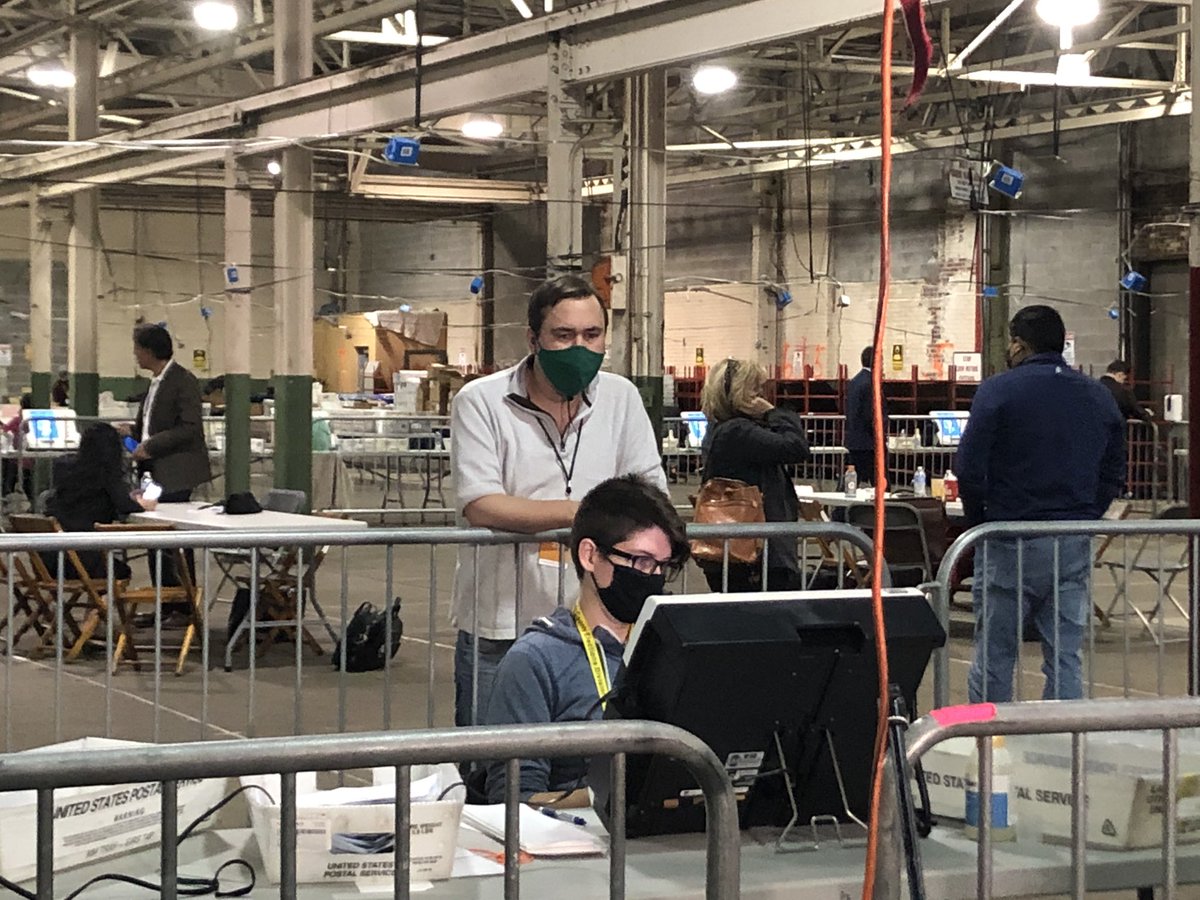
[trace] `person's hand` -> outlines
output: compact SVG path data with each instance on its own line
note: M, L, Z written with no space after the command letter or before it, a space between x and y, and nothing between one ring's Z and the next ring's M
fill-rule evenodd
M755 398L745 405L741 410L744 414L754 417L761 417L765 415L774 408L772 404L764 398L760 396Z
M132 423L123 422L116 425L116 429L121 436L124 437L132 436Z
M132 458L137 461L144 461L149 459L150 457L146 449L144 444L139 444L136 449L132 453Z
M140 495L135 497L136 500L143 510L148 511L153 511L157 505L158 500L149 500Z

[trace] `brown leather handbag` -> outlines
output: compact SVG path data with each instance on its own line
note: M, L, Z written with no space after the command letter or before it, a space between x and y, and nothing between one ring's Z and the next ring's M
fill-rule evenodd
M700 524L765 523L762 493L759 488L736 479L712 478L705 481L695 502L694 522ZM760 560L763 540L754 538L738 538L728 541L730 563L755 564ZM721 563L724 558L724 541L720 539L699 539L691 542L692 555L697 561Z

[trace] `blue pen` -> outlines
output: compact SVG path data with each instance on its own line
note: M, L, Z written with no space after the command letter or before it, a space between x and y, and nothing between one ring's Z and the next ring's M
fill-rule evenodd
M563 813L548 807L540 807L540 812L545 815L560 821L566 822L578 826L587 826L587 819L567 813Z

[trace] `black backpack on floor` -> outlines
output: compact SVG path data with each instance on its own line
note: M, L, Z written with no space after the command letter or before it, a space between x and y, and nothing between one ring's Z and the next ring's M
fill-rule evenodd
M345 627L345 641L346 647L345 670L349 672L361 672L383 669L390 658L394 656L401 642L403 631L403 623L400 617L401 600L396 596L391 605L391 621L390 648L386 646L388 622L388 613L368 601L361 604ZM340 669L342 658L342 642L339 641L331 657L334 669Z

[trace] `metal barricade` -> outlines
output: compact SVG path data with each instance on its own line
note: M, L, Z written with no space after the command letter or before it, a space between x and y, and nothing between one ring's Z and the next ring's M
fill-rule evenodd
M158 742L229 737L428 727L448 724L455 701L455 657L475 674L458 686L458 705L469 710L470 721L482 721L477 642L463 642L445 614L455 569L478 560L508 560L509 571L520 572L517 562L545 546L567 543L567 530L531 535L502 534L485 529L427 528L364 528L266 534L256 531L0 534L1 635L6 651L0 669L4 683L2 749L10 750L92 735ZM834 523L773 523L759 525L689 526L689 537L791 539L809 568L826 565L831 587L862 577L873 545L860 530ZM387 612L384 647L391 646L391 610L403 600L405 649L376 673L347 673L345 653L336 668L313 656L345 642L348 623L364 600ZM124 602L117 556L122 550L148 550L150 572L191 567L180 559L182 547L194 555L194 581L201 600L192 619L163 607L178 596L160 577L139 590L141 606ZM533 618L573 599L574 571L564 550L549 580L548 607L516 604L510 634L515 638ZM233 633L249 639L231 650L228 633L221 667L221 629L240 590L245 622ZM688 567L673 591L699 593L710 591L696 567ZM172 647L171 615L194 628L191 648ZM125 672L116 650L121 643L142 649L141 668ZM484 599L469 580L465 600L468 619L477 620ZM85 553L95 552L86 584L77 570ZM129 584L146 583L148 572L133 570ZM717 571L718 588L728 583L728 567ZM528 598L518 574L511 592ZM174 680L166 672L173 664L182 676ZM133 616L144 608L151 613L143 622ZM279 638L292 646L270 647ZM768 543L762 564L771 563Z
M1200 549L1200 521L1175 517L1187 513L1179 507L1162 510L1158 518L1051 522L994 522L970 529L949 547L929 588L944 628L952 634L952 599L962 590L973 555L975 572L990 571L990 577L972 577L971 602L964 612L972 622L975 649L973 698L979 700L1027 699L1020 650L1023 636L1063 650L1042 663L1051 696L1069 699L1107 694L1175 697L1187 693L1187 671L1198 671L1193 603L1200 594L1200 583L1192 563ZM936 706L950 703L950 644L934 654L934 693ZM1098 650L1116 647L1120 653L1120 680L1100 669L1116 658ZM1070 655L1076 647L1082 659L1078 673ZM1015 693L1010 693L1013 672L1004 673L1010 663L1015 670ZM1039 629L1036 635L1026 633L1027 624Z
M956 736L977 738L979 808L976 894L982 900L993 896L994 880L992 826L993 736L1070 734L1070 877L1072 898L1086 897L1088 875L1087 842L1089 806L1095 806L1096 795L1089 796L1086 734L1152 730L1161 734L1163 788L1158 806L1162 814L1161 880L1156 880L1164 891L1153 896L1176 898L1178 881L1177 853L1179 804L1182 794L1180 782L1178 731L1200 726L1200 704L1191 699L1093 700L1041 704L1010 703L936 709L907 728L906 759L911 766L938 744ZM1132 875L1133 883L1121 886L1139 890L1139 896L1149 895L1150 886Z
M706 897L710 900L734 900L739 894L740 842L735 794L723 765L702 741L681 729L659 723L632 721L409 732L367 733L351 737L331 735L163 745L149 748L107 749L103 752L59 751L4 756L0 764L0 791L37 790L37 899L52 900L54 893L54 790L59 788L157 781L162 785L160 872L165 896L174 896L178 871L176 799L179 780L269 774L281 775L280 897L296 897L296 773L394 766L396 790L393 897L410 897L409 863L411 805L408 791L412 765L453 761L507 761L504 897L519 896L519 820L517 814L520 758L611 755L612 784L624 785L627 753L667 755L684 763L697 780L706 808ZM624 898L626 846L623 807L613 809L609 861L610 898Z

